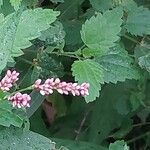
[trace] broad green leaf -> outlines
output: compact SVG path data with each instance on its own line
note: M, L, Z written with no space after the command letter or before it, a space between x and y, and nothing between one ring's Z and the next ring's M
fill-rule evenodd
M104 71L104 79L106 83L112 82L113 83L117 83L117 81L125 81L125 79L139 79L140 76L138 71L137 69L133 67L132 62L133 62L132 58L129 57L127 53L124 49L124 48L118 45L118 46L115 47L110 49L107 53L108 54L103 55L100 57L96 57L96 61L101 65Z
M138 35L141 36L146 35L150 35L150 10L148 8L144 8L141 6L142 7L138 7L136 8L132 11L128 13L128 15L125 27L126 27L127 31L134 35Z
M129 148L126 143L122 140L123 141L117 141L113 143L110 144L109 149L110 150L129 150Z
M15 10L18 10L21 4L22 0L10 0L11 5L13 6Z
M43 136L38 134L31 131L24 132L20 129L14 128L2 128L0 132L1 132L0 137L0 149L3 150L9 149L10 150L60 150L56 148L56 144L49 139ZM67 150L68 149L64 147L60 148L63 150Z
M24 53L20 50L31 46L32 44L30 41L40 36L41 35L41 31L45 30L49 28L49 24L55 21L57 16L60 14L50 9L46 9L36 8L38 9L30 10L26 10L21 13L18 14L14 13L9 15L5 18L3 22L0 23L0 46L1 48L0 53L8 53L5 59L9 59L7 61L9 61L10 56L15 57L17 57L23 54ZM1 71L4 68L0 68ZM4 61L5 63L6 61L6 60Z
M99 64L91 60L83 60L85 61L78 60L80 61L75 61L72 66L72 73L75 78L75 80L79 82L80 83L86 82L90 84L89 94L90 95L85 97L86 102L90 102L95 100L99 95L99 91L101 88L100 82L102 84L104 83L104 79L103 70Z
M99 51L99 53L103 53L105 52L111 47L115 46L115 42L120 39L118 35L121 30L122 19L121 19L123 14L122 10L119 8L117 8L110 11L106 11L103 15L101 14L100 13L86 21L84 25L82 27L81 33L81 37L83 41L91 50L95 51Z
M52 2L57 4L58 3L63 3L65 1L63 0L49 0Z
M13 113L13 109L11 105L7 100L2 100L4 101L0 101L0 125L8 127L10 127L10 125L13 125L17 127L21 127L23 123L23 119L25 119L18 114L14 112Z
M104 12L104 11L108 10L113 7L113 1L111 0L90 0L90 2L92 6L96 11L100 11Z
M121 3L120 4L126 12L131 12L136 9L137 9L137 5L135 1L133 0L121 0ZM117 1L118 0L116 0L116 1Z

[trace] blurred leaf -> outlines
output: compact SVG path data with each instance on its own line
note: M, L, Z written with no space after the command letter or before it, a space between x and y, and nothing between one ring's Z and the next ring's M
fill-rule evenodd
M140 35L138 36L146 35L150 35L150 10L146 8L143 8L143 6L139 7L138 7L134 9L131 9L134 11L131 11L128 15L125 27L126 27L127 31L134 35Z
M45 42L45 46L50 46L47 48L47 52L49 52L49 53L53 51L54 49L58 49L62 50L64 46L65 42L64 40L65 36L65 32L64 32L62 24L60 22L56 22L52 25L51 26L51 27L46 30L42 32L41 36L39 38L40 40Z
M21 127L23 123L23 119L25 118L23 118L17 114L18 113L13 112L13 108L11 104L10 105L9 101L5 100L1 101L0 102L0 125L8 127L10 127L10 125L13 125L17 127Z
M118 35L121 30L122 19L121 19L123 14L122 10L119 8L117 8L110 11L106 11L103 15L99 13L96 17L94 16L85 22L85 23L82 27L81 33L81 37L86 46L92 50L95 51L99 51L100 54L102 54L107 51L112 47L115 46L115 42L120 39Z
M74 62L72 66L72 72L74 73L72 73L75 78L75 80L79 82L80 83L81 83L85 82L90 84L89 94L90 95L85 97L86 102L90 102L95 100L99 95L99 91L101 88L100 82L102 84L104 83L104 79L102 78L104 78L103 71L100 65L97 63L89 59L86 60L82 61L81 60L77 61Z
M67 110L66 103L64 97L57 92L55 92L51 95L49 95L47 100L51 102L52 104L52 105L56 111L56 113L57 117L61 117L66 115Z
M32 116L37 109L39 108L43 101L44 101L45 97L43 96L39 93L35 91L33 91L30 95L32 99L31 103L29 108L27 108L27 114L28 118Z
M64 3L63 3L57 6L59 7L56 7L56 11L57 10L61 12L60 18L64 21L65 20L70 20L74 18L77 18L79 14L79 7L83 2L85 0L64 0Z
M16 11L18 10L21 4L22 0L10 0L11 5L13 6Z
M123 141L117 141L115 142L111 144L110 143L109 150L129 150L129 148L125 142Z
M124 101L128 101L129 97L128 93L130 92L132 86L130 86L134 83L131 84L129 81L129 83L125 83L114 85L105 86L102 92L100 97L97 99L93 110L90 126L89 136L89 141L91 142L98 143L102 143L103 140L108 137L108 134L115 129L120 127L123 120L127 117L128 117L126 114L126 109L121 115L118 111L116 107L117 101L119 100Z
M62 77L64 74L64 68L60 60L58 59L56 58L58 57L51 57L44 51L38 54L38 67L37 71L40 70L40 77L45 79L49 77L51 78L52 77Z
M107 148L101 146L86 142L83 142L70 140L54 139L56 138L52 139L58 144L56 145L63 145L71 150L107 150Z
M60 2L61 3L65 2L63 1L65 0L50 0L51 2L56 3L56 4Z
M113 1L111 0L90 0L90 2L92 6L96 11L99 11L102 12L100 11L105 12L107 10L108 10L113 7Z

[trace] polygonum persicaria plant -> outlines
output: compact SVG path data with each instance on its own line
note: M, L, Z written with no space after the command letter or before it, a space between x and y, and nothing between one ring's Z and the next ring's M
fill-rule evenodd
M36 90L40 92L43 96L47 95L52 94L55 89L58 93L67 95L71 94L74 96L85 96L89 95L89 83L84 83L80 84L69 82L62 81L58 78L54 79L55 78L48 78L43 84L41 79L36 80L34 84L29 87L14 92L9 95L8 99L12 104L13 107L22 108L30 107L31 96L30 95L26 93L22 94L20 91L32 90ZM0 89L4 92L10 91L10 88L13 87L13 84L20 79L18 78L19 74L19 73L14 70L15 71L12 71L8 70L5 76L0 82Z

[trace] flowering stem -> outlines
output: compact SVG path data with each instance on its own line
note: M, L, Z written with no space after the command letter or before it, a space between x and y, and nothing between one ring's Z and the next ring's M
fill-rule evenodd
M19 90L14 92L9 95L8 95L4 98L7 98L14 95L18 92L22 92L30 90L34 89L32 88L34 87L30 86L29 87L22 89Z

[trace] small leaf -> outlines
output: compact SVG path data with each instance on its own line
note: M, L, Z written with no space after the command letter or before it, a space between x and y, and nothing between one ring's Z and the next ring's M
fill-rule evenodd
M117 141L114 143L110 144L109 149L110 150L129 150L129 148L126 143L122 140L123 141Z
M85 22L85 23L82 27L81 33L81 37L83 41L86 45L89 48L94 51L99 51L99 53L103 53L105 52L111 47L115 46L115 42L120 39L118 35L121 30L122 19L123 13L121 9L119 8L117 8L110 11L106 11L103 15L99 13L96 17L94 16Z
M86 96L85 98L86 102L90 102L95 100L99 95L99 91L101 88L100 83L102 84L104 83L104 79L103 70L99 64L91 60L83 60L85 61L78 60L80 61L75 61L72 66L72 73L74 77L75 75L75 80L79 82L80 83L86 82L90 84L89 96Z

